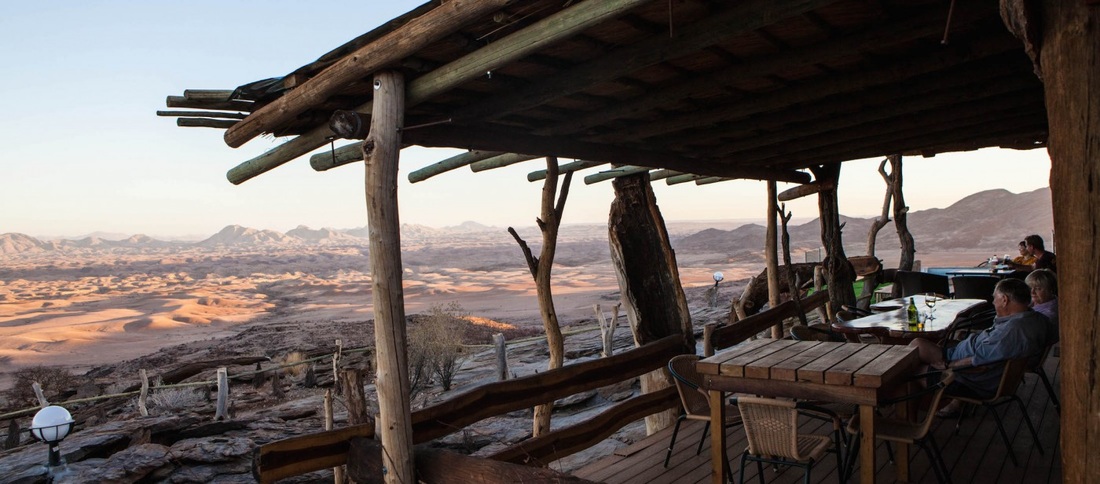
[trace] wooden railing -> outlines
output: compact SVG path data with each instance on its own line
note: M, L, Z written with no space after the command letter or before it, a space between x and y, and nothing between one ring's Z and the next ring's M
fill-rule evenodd
M412 416L414 443L423 443L461 430L471 424L487 418L530 407L582 392L625 381L665 366L673 356L692 351L685 347L681 335L671 335L655 342L613 356L571 365L530 376L482 385L433 406L414 412ZM634 397L615 405L593 418L569 427L561 428L502 450L492 457L497 460L529 464L541 464L570 455L595 445L625 425L650 415L680 405L674 387ZM253 473L260 483L332 467L348 461L349 440L362 434L350 435L347 428L288 439L263 446L254 455Z
M799 306L792 300L780 304L774 308L753 315L731 324L710 324L704 332L704 356L712 356L715 351L735 345L771 327L781 323L786 319L798 316ZM823 306L828 302L828 291L820 291L801 300L801 312L806 313Z

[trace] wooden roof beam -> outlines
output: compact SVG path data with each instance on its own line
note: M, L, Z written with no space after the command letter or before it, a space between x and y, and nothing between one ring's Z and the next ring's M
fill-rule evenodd
M228 101L213 101L201 99L189 99L184 96L167 96L166 101L166 107L173 108L185 108L204 109L251 112L255 104L251 101L236 100Z
M627 166L621 166L590 175L586 176L584 179L585 185L590 185L615 178L648 172L651 169L647 167Z
M274 132L291 120L311 107L326 100L348 84L359 80L387 65L414 54L424 47L457 31L466 25L505 6L511 0L451 0L411 20L405 25L360 48L329 66L312 78L257 111L243 122L227 130L224 136L226 144L235 148L265 132Z
M515 153L505 153L500 155L473 163L469 165L473 172L479 172L508 166L522 162L540 158L542 156L521 154Z
M566 173L577 171L602 165L607 163L601 162L596 162L581 160L576 161L560 165L559 164L558 171L559 175L563 175ZM526 176L529 182L535 182L545 179L547 173L546 169L542 169L530 173Z
M676 37L654 36L638 43L616 49L567 71L550 77L545 81L481 103L464 107L461 112L452 113L453 118L466 120L489 120L541 105L553 99L575 93L596 82L613 80L642 68L677 58L718 43L732 36L773 24L781 20L831 4L838 0L748 0L695 24L691 29L682 29Z
M479 128L466 128L447 125L438 125L409 131L403 133L403 141L424 146L453 147L510 152L524 151L541 156L556 156L562 158L574 158L612 163L630 160L637 165L668 169L705 175L733 178L773 179L795 183L809 182L809 174L796 171L785 171L754 167L734 167L712 160L692 158L625 147L580 141L570 137L542 137L523 133Z
M461 84L482 75L487 71L523 57L544 47L652 0L605 0L597 2L582 2L547 17L525 28L411 81L406 88L406 108L412 107ZM325 124L317 126L284 144L257 157L240 164L226 174L230 182L238 184L303 155L325 144L332 132ZM355 108L357 112L369 114L372 110L372 102L367 102ZM501 3L503 0L491 0L483 4Z
M465 153L459 154L436 163L411 172L408 176L409 183L416 183L427 179L433 176L480 161L504 154L500 151L472 150Z
M695 79L674 83L661 88L646 90L644 95L596 110L591 114L574 118L536 133L539 134L561 134L581 132L588 128L616 119L627 118L664 106L677 103L701 93L714 91L715 86L726 86L741 80L764 76L787 69L849 55L864 48L868 45L887 46L907 42L942 31L942 12L933 12L925 8L921 13L900 24L885 24L835 40L824 42L816 46L808 46L771 56L741 62L733 66ZM956 19L959 23L971 21L988 10L972 8L959 5Z

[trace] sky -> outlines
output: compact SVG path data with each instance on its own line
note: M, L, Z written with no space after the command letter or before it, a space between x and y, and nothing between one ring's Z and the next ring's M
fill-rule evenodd
M421 4L421 0L354 1L70 1L6 3L0 19L0 113L0 233L16 232L41 237L79 236L95 232L173 237L205 237L230 224L283 231L299 226L349 228L367 225L362 163L323 172L312 171L305 156L238 186L226 182L225 171L284 142L266 135L234 150L223 143L221 129L175 127L175 118L155 116L169 95L181 95L185 89L228 89L260 79L285 75L349 40ZM410 147L401 152L399 196L401 222L441 227L472 221L501 227L533 225L539 210L541 183L527 183L526 173L546 167L542 159L477 174L464 167L413 185L407 182L407 173L460 152L456 150ZM911 211L945 207L972 193L1000 187L1018 194L1048 186L1050 161L1044 149L1025 151L988 149L975 152L904 158L904 193ZM743 180L703 186L653 184L665 220L762 219L765 215L766 182ZM875 158L844 163L839 191L841 213L852 216L878 215L885 190ZM571 187L563 223L604 223L613 194L609 181L586 186L578 175ZM796 219L810 219L817 215L816 196L787 204ZM793 186L780 182L779 191Z

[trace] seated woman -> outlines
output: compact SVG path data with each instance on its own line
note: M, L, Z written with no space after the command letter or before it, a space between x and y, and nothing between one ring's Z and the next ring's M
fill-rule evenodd
M1032 272L1024 279L1031 291L1032 309L1048 318L1050 322L1048 333L1048 345L1057 342L1059 337L1057 286L1057 275L1049 269L1039 269Z
M1018 245L1018 250L1020 255L1004 263L1011 265L1015 269L1021 269L1025 268L1030 269L1034 266L1035 260L1034 256L1032 256L1029 249L1028 249L1026 241L1020 241Z

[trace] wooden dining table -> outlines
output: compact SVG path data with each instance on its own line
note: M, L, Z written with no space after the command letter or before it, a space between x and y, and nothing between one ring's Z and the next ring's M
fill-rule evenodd
M726 407L724 400L727 392L833 402L858 405L862 429L860 445L860 483L874 483L875 468L875 453L874 410L878 402L907 381L907 376L913 374L919 364L916 349L905 346L874 344L759 339L743 342L697 362L696 368L703 377L702 387L709 394L712 422L724 422ZM713 431L711 436L712 483L724 483L726 437L723 431ZM900 482L908 481L908 458L895 459ZM908 456L907 446L896 446L896 455ZM907 409L898 408L904 418Z
M918 318L923 324L916 329L910 328L906 310L910 297L898 298L873 304L869 307L875 312L871 315L847 321L836 321L831 326L834 331L852 336L850 340L858 339L858 334L872 334L887 343L903 344L914 338L938 340L943 338L959 318L994 308L989 302L982 299L951 299L933 296L937 300L933 310L924 303L929 296L915 294L912 298L918 310ZM931 311L933 319L926 317Z

